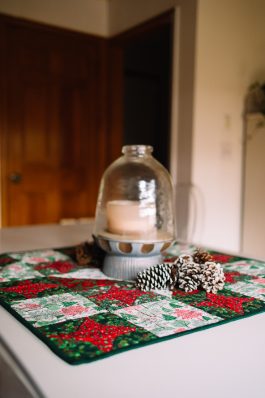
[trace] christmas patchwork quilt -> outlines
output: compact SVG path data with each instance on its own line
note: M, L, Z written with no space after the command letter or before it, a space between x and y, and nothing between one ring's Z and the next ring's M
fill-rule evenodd
M167 290L143 291L137 288L134 282L116 280L106 277L98 266L80 266L76 259L76 251L74 247L39 251L0 254L0 302L5 308L34 333L58 355L70 364L77 364L89 362L130 349L158 342L166 339L178 337L195 330L199 330L265 311L265 263L257 261L211 252L214 260L222 265L225 276L224 288L215 293L198 290L188 292L178 289L171 291ZM175 245L167 255L166 261L170 262L182 252L180 245ZM194 249L190 247L190 252Z

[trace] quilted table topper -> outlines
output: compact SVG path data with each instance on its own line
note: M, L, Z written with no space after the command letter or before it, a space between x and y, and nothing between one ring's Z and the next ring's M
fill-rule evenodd
M248 259L212 252L215 261L221 263L225 273L226 281L224 289L216 294L198 290L186 294L183 290L167 291L142 291L136 288L134 281L120 281L109 278L96 266L78 266L75 256L75 247L3 254L0 257L0 301L3 306L47 345L55 353L70 364L79 364L93 361L117 353L179 336L265 311L265 263ZM176 244L167 255L166 261L170 261L183 252L180 246ZM195 248L189 246L188 250L191 254Z

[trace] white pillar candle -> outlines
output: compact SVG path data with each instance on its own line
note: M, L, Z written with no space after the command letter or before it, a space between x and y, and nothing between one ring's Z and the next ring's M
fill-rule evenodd
M115 234L126 235L138 235L149 233L155 231L156 219L156 208L154 204L150 204L146 205L137 201L121 200L108 201L106 207L107 221L107 225L108 231Z

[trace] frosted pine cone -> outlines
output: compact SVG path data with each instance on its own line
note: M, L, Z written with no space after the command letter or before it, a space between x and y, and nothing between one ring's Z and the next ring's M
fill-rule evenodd
M218 290L222 290L224 286L225 278L223 270L220 264L214 262L208 261L203 265L201 279L201 284L202 288L208 292L217 293Z
M198 263L199 264L204 264L204 263L213 261L213 258L211 254L206 251L200 250L202 249L198 249L194 252L193 257L194 262Z
M182 266L181 265L189 263L193 261L193 257L191 255L187 254L183 254L179 256L174 263L175 264L178 266Z
M197 289L200 285L201 281L201 274L202 270L200 265L192 261L182 264L179 264L178 269L178 287L186 292L190 292Z
M172 264L163 263L151 267L143 271L138 273L136 282L136 286L140 289L146 291L154 289L165 289L172 286L176 277L172 271L176 267Z

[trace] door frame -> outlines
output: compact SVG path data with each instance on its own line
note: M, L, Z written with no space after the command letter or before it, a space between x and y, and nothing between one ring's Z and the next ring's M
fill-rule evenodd
M6 52L6 27L5 22L10 18L5 16L0 15L0 228L5 225L6 219L6 210L7 196L5 179L7 162L6 155L7 154L6 147L7 142L6 139L7 130L6 125L6 101L5 94L7 89L6 78L5 80L6 72L6 65L4 61Z
M109 45L109 86L110 100L108 101L109 105L109 135L110 139L109 146L111 153L111 157L115 158L119 156L123 141L123 94L124 90L123 71L123 53L126 46L138 39L149 34L163 26L169 25L171 32L171 52L172 56L171 69L171 74L170 79L172 88L173 76L173 40L175 17L175 9L170 9L170 10L153 18L152 18L110 38ZM170 126L169 139L169 146L171 149L172 131L171 125L172 113L172 92L170 96L171 108L171 116L169 122ZM169 164L171 164L171 150L168 154Z
M196 34L197 12L198 0L191 0L176 6L174 10L174 29L173 40L174 44L173 55L172 97L171 142L170 171L173 183L175 199L176 239L191 242L196 231L198 221L197 206L197 199L194 195L194 190L192 170L193 138L193 134L195 91Z

